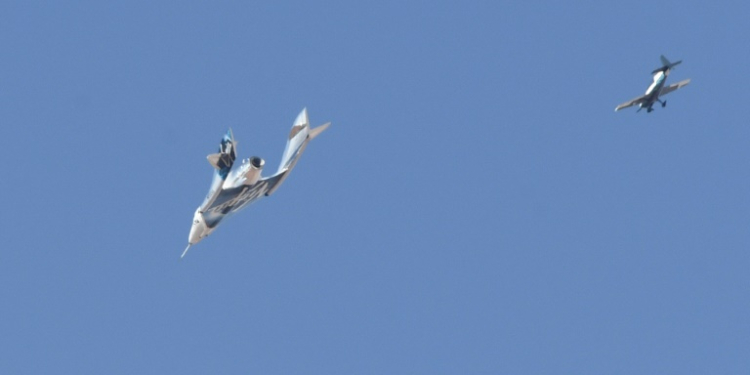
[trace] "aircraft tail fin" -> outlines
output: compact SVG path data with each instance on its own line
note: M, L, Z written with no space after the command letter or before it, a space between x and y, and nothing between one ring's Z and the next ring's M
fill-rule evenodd
M682 62L682 60L677 61L673 63L668 60L664 55L660 55L660 59L662 63L662 67L659 68L653 71L652 74L655 74L656 72L669 70L674 68L674 67Z
M311 140L318 136L321 133L329 127L331 123L329 122L327 123L322 125L315 128L310 128L309 139Z
M297 117L289 134L286 147L283 154L279 167L275 175L269 178L273 180L273 185L266 194L267 196L272 194L281 184L288 174L294 167L310 141L316 137L330 126L330 122L314 128L310 128L306 107Z
M307 110L304 108L295 121L289 135L279 168L277 173L281 172L286 169L291 169L298 159L304 149L310 141L316 137L330 126L330 122L315 128L310 128Z
M236 158L236 147L237 143L234 139L233 133L231 127L224 136L221 141L218 152L207 156L207 158L210 164L219 171L226 172L231 168Z
M660 58L661 61L663 66L669 66L671 64L667 58L663 55L661 55Z

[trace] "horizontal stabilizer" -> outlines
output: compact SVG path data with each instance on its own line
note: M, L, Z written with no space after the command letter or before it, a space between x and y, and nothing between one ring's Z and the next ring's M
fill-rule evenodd
M308 136L310 140L314 139L316 137L330 126L331 122L329 122L325 124L312 129L310 131Z
M673 63L668 60L664 55L660 55L660 59L662 63L662 67L656 69L651 73L654 74L660 71L664 71L672 69L677 65L681 63L683 61L681 60Z
M270 189L265 193L268 197L275 191L288 176L289 172L293 169L302 154L310 141L316 137L330 126L330 122L315 128L310 128L309 124L309 120L306 109L303 109L297 117L288 138L286 146L278 169L275 175L268 178Z

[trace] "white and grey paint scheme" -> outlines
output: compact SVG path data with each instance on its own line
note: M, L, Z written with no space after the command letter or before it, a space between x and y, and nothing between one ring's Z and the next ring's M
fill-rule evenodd
M261 173L265 164L264 160L258 157L253 157L243 160L239 168L232 169L236 156L237 145L231 129L226 134L221 141L218 152L207 156L208 161L215 169L213 180L209 192L201 205L196 209L189 235L187 247L182 254L181 259L187 253L188 249L212 233L223 219L247 206L251 203L265 196L269 196L275 192L287 177L289 172L293 169L308 143L328 127L330 122L315 128L310 128L306 109L303 109L296 119L290 132L280 165L276 173L268 177L262 177Z
M670 72L674 67L682 62L682 60L672 63L662 54L660 58L663 66L653 71L653 82L648 88L645 94L641 96L619 105L615 109L615 111L635 105L639 105L638 113L641 109L646 108L648 113L653 111L653 105L657 102L661 103L662 107L666 107L666 101L662 101L660 97L678 89L690 83L690 78L665 87L666 79Z

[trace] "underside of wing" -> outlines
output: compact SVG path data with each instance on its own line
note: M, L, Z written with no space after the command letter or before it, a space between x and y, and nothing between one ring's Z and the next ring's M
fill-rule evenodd
M281 183L289 172L289 170L284 170L286 171L281 172L269 177L263 178L263 180L267 185L267 190L263 193L270 196L269 192L273 192L275 189L277 184Z
M641 103L646 99L646 95L645 95L638 97L627 102L621 104L616 107L615 110L616 111L636 105Z
M255 201L263 197L269 189L269 181L262 179L252 185L243 185L236 187L225 189L221 191L211 205L205 208L204 215L207 224L210 228L214 225L223 217L238 211Z
M687 79L668 86L662 88L659 95L662 96L685 86L690 83L690 79Z

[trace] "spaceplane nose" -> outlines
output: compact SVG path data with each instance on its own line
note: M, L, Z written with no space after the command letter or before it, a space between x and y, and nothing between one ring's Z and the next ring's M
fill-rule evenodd
M194 224L191 228L188 241L190 246L196 244L201 241L202 237L203 229L200 224Z

